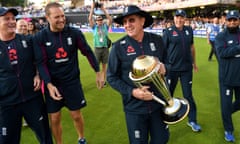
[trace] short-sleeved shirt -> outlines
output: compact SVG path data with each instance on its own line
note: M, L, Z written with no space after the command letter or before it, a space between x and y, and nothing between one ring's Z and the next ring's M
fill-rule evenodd
M107 45L107 41L108 31L108 27L106 23L102 24L101 26L99 26L96 24L92 27L93 31L94 45L95 48L101 48L105 47L106 49Z

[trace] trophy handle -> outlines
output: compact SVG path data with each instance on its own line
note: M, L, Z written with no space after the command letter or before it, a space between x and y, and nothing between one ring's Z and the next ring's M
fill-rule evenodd
M162 104L163 106L167 106L166 102L165 102L156 96L154 95L152 95L153 99L154 100Z

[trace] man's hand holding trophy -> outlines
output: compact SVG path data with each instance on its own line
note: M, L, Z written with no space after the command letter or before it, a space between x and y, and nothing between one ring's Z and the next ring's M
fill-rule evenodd
M167 85L165 81L164 75L166 72L166 70L163 64L156 57L145 55L141 55L134 60L132 66L132 71L128 73L130 78L138 88L134 90L133 91L133 96L138 95L138 98L142 100L154 100L164 106L163 113L164 122L168 124L174 124L184 119L188 114L190 109L189 104L187 100L183 98L173 98L170 93ZM149 91L149 85L154 86L162 96L157 96L152 92Z

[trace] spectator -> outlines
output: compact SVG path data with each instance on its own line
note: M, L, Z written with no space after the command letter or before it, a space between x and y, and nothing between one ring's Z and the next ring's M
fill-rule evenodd
M216 54L216 50L214 45L215 39L215 38L220 31L219 19L218 17L214 17L213 19L213 23L208 26L207 31L207 38L208 44L212 45L211 46L211 50L209 54L208 61L212 61L212 59L213 53L215 55L217 60L218 60L218 56Z
M26 35L28 34L28 28L27 30L28 26L27 21L23 19L19 19L17 22L16 27L16 33Z
M36 25L36 21L35 23L34 20L30 20L29 22L28 20L28 34L33 35L38 32Z
M109 50L107 42L108 42L108 30L112 23L112 20L110 16L106 10L103 5L101 5L101 9L104 13L105 14L107 19L107 23L103 23L103 17L99 15L99 17L98 15L95 22L93 19L93 14L96 2L93 2L91 8L89 16L89 24L90 26L93 30L93 38L95 53L95 55L99 63L99 66L101 62L102 64L102 68L101 72L104 84L106 87L106 75L108 58L109 54Z

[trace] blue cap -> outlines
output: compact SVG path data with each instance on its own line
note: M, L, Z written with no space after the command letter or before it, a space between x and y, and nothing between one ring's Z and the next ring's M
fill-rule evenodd
M18 11L14 8L8 8L10 9L3 7L1 7L0 10L0 16L4 16L7 12L11 12L14 16L17 16L18 15Z
M229 19L239 19L239 12L236 10L232 10L228 12L226 17L227 21Z
M178 9L180 10L176 10L175 15L175 16L179 16L186 17L186 12L184 10Z

